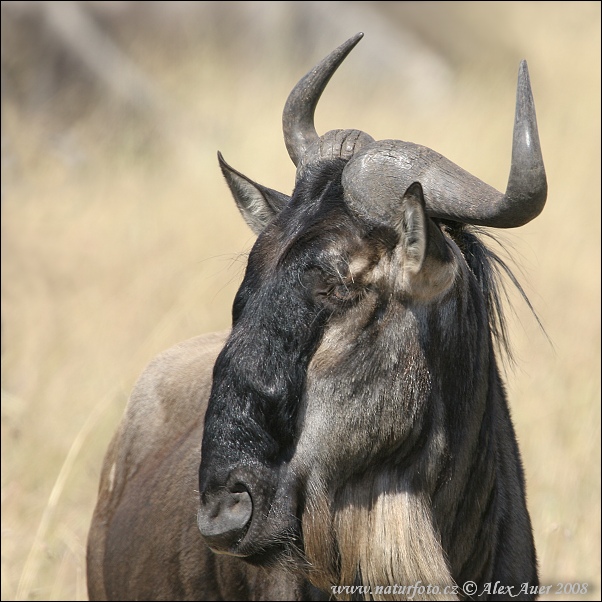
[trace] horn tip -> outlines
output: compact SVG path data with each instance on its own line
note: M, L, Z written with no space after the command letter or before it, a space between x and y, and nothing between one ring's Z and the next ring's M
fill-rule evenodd
M364 32L359 32L347 40L340 46L338 50L344 52L343 58L355 47L364 36Z
M519 66L518 79L520 83L530 86L530 79L527 61L524 59L520 62Z
M519 67L519 73L524 73L528 74L528 64L526 59L522 59L520 62Z
M517 109L521 108L521 112L523 111L523 107L530 112L534 113L534 104L532 94L530 78L527 63L527 61L523 59L520 63L518 75L517 90Z
M352 37L349 41L349 43L352 43L354 47L365 35L363 32L359 32L353 36Z
M219 150L217 153L217 157L219 165L221 170L225 173L226 170L231 169L233 169L231 167L224 158L221 152Z

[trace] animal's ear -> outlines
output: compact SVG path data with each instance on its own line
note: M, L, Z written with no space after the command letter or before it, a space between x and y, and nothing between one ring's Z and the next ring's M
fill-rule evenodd
M274 218L289 201L290 197L284 194L256 183L233 168L225 162L222 155L218 151L218 159L221 169L239 210L247 223L256 234L260 233Z
M453 259L443 234L438 226L427 216L423 190L419 182L414 182L406 191L402 199L399 230L400 236L400 248L403 258L402 277L401 281L403 290L414 298L426 301L435 297L440 294L450 286L454 278L455 271Z
M400 229L401 241L404 257L404 269L411 273L418 273L422 266L427 252L428 236L428 219L425 212L425 203L421 183L413 182L406 191L402 199L402 205Z

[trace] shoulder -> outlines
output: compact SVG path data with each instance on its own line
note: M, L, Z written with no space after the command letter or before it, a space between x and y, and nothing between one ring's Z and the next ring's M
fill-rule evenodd
M205 410L211 389L213 365L226 340L229 331L198 336L179 343L161 353L150 362L139 377L131 393L115 439L117 455L132 468L139 466L149 454L168 448L183 435L193 430L201 432Z
M147 405L154 410L161 410L163 405L175 397L194 395L200 389L204 390L211 385L213 365L226 340L229 331L206 334L192 338L172 346L155 357L146 367L135 384L125 412L136 411Z

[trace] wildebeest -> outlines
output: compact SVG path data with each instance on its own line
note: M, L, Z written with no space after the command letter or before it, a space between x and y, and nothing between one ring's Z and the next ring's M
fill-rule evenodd
M90 599L304 600L319 599L501 599L532 599L539 580L520 455L496 356L506 343L498 278L507 267L482 241L482 227L515 228L537 216L545 204L547 187L526 63L520 65L510 177L502 194L426 147L397 140L376 141L358 130L336 130L319 137L314 126L314 109L331 76L363 35L359 33L331 53L296 85L284 106L284 141L298 172L292 197L256 183L219 159L223 173L241 213L258 236L233 305L231 331L194 338L166 351L151 363L137 383L106 456L88 544L88 583Z

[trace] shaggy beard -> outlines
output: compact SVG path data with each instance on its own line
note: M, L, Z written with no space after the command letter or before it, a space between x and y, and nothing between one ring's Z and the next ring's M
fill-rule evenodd
M307 501L302 520L304 549L308 566L308 580L317 587L335 595L336 599L349 600L353 597L349 590L334 591L331 586L366 586L362 591L355 589L353 599L394 600L408 600L406 593L379 593L378 587L412 585L419 582L423 585L438 586L437 593L420 594L414 591L410 597L415 600L450 600L458 598L443 591L454 584L433 520L427 498L399 484L398 480L382 474L377 476L367 476L359 483L348 484L338 491L334 499L322 483L314 484L308 492Z

